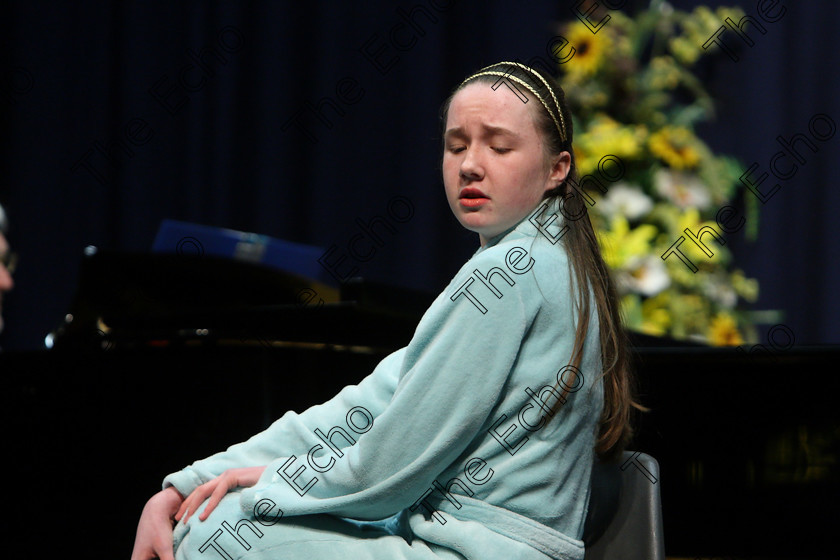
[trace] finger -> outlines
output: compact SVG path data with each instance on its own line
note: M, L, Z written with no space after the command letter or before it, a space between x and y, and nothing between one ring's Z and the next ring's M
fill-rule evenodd
M180 509L185 509L183 523L186 523L192 515L206 498L211 495L218 484L219 479L217 478L196 488L183 502Z
M181 518L187 510L188 506L188 499L185 499L181 504L174 516L175 521L180 521Z
M190 499L184 503L185 509L183 517L180 521L184 524L186 524L190 518L195 512L200 504L204 499L191 493Z
M182 522L182 523L186 523L194 510L193 504L195 499L195 491L189 495L182 503L177 514L176 513L175 519Z
M180 519L181 523L186 524L190 518L195 512L195 508L194 508L191 503L190 505L186 510L184 514L183 519Z
M183 516L183 521L185 524L196 508L196 501L198 497L196 493L197 489L185 499L180 506L178 511L175 516L175 520L181 521ZM198 503L203 500L202 498Z
M214 510L221 500L227 493L229 489L227 485L219 484L213 492L207 505L199 516L200 521L206 520L210 513Z

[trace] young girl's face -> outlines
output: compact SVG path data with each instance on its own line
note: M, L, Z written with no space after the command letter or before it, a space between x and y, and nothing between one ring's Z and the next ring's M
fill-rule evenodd
M564 179L569 169L570 157L566 151L548 161L544 153L542 136L537 129L530 111L543 108L529 93L526 104L503 82L494 90L489 83L477 82L468 85L456 93L449 106L444 136L443 177L448 202L457 219L467 229L478 233L482 247L491 238L512 227L536 209L546 191L553 189Z

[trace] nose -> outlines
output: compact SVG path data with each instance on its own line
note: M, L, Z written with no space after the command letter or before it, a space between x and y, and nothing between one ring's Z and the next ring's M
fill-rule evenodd
M462 179L471 180L480 180L483 176L483 166L477 150L468 147L465 151L460 167L460 175Z

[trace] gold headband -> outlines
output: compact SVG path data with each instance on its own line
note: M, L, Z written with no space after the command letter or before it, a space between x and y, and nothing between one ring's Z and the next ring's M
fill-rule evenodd
M541 103L547 111L553 120L562 140L566 142L565 127L565 122L556 97L553 90L542 76L531 68L520 63L504 61L485 67L467 78L459 85L459 89L467 82L477 77L487 75L492 75L513 80L529 90ZM555 116L544 99L540 96L534 88L523 80L515 76L503 72L486 69L506 64L514 64L535 76L544 84L550 93L554 101L560 121Z

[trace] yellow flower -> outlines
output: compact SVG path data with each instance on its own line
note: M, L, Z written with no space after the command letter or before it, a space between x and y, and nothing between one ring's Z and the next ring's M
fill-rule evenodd
M682 34L669 38L669 45L674 56L683 64L690 65L706 53L717 52L717 48L706 50L701 47L718 29L727 16L738 22L745 13L739 8L732 8L722 7L713 12L706 6L699 6L692 13L683 15L680 19L682 30Z
M697 260L702 259L707 261L718 262L720 256L724 250L721 246L710 234L705 234L702 238L703 245L707 247L713 254L710 258L697 244L691 240L687 239L680 247L693 260ZM709 226L720 235L723 235L716 223L712 221L700 222L700 216L699 211L695 208L688 208L680 217L677 224L678 230L677 235L685 235L685 229L689 229L696 236L704 227Z
M671 316L669 310L669 300L670 294L666 291L647 299L642 304L642 318L641 330L643 333L655 336L662 336L668 333L671 323Z
M648 142L651 152L673 168L678 169L688 169L696 167L700 160L700 148L699 143L694 135L689 129L682 127L665 126L656 132L650 135Z
M740 22L745 13L740 7L728 7L722 6L717 9L715 13L708 17L708 22L707 29L716 30L722 22L729 18L736 22Z
M562 66L566 72L580 76L592 75L600 67L611 47L607 33L592 33L588 27L580 21L569 26L566 39L574 50L574 55Z
M669 56L659 56L651 59L648 74L651 88L658 91L660 90L676 88L679 84L680 80L680 73L673 58Z
M590 150L588 146L584 147L584 143L576 141L573 146L573 150L575 158L575 165L578 171L579 176L582 177L593 172L597 169L597 165L599 158L593 149Z
M699 58L702 53L701 48L687 37L674 37L669 40L669 46L675 57L681 62L687 65L691 65Z
M622 215L618 214L613 217L610 230L598 232L598 239L606 264L615 270L623 267L632 257L646 255L651 252L651 240L656 237L658 231L655 226L648 224L642 224L630 231L627 219Z
M733 272L731 278L731 283L736 293L748 301L753 302L757 299L759 286L756 279L746 278L743 272L739 269Z
M731 315L721 312L713 317L709 326L707 336L709 343L715 346L736 346L744 343L744 341L736 326L736 321Z
M600 159L607 155L613 155L623 160L631 159L638 156L645 141L647 131L644 125L625 126L606 115L598 114L588 125L585 131L577 137L574 144L575 156L575 161L579 175L582 177L597 170L597 165Z
M675 224L675 230L668 232L666 236L660 237L658 249L661 255L681 236L685 238L678 248L695 266L702 270L720 266L725 260L726 248L721 246L710 234L703 234L701 243L712 252L711 258L692 240L687 238L684 229L689 229L692 234L696 235L706 226L712 227L719 235L723 234L715 223L710 221L701 222L699 211L695 208L688 208L680 215ZM698 291L701 286L702 275L692 272L686 264L673 252L665 260L669 275L675 282L694 291Z

